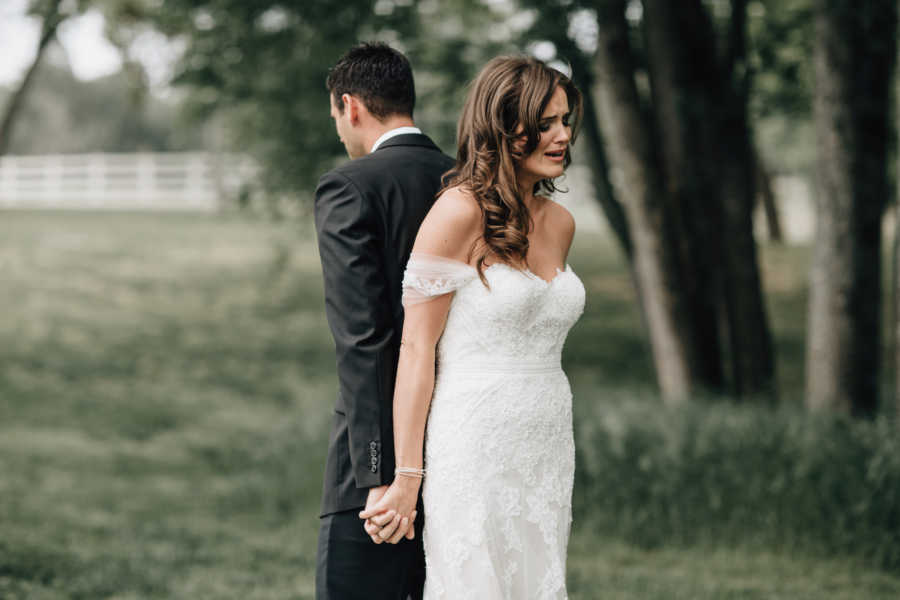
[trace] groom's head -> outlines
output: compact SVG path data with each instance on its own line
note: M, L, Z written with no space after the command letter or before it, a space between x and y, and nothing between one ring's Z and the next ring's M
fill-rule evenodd
M351 158L365 155L378 135L395 121L411 121L415 102L415 92L411 67L405 56L384 43L362 43L350 49L330 71L326 84L330 97L331 115L335 122L338 134Z

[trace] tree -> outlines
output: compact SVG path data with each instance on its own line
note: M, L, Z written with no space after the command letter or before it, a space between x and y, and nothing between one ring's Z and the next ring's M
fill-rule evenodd
M53 39L59 26L68 15L61 10L62 0L33 0L28 12L41 18L41 31L35 56L18 87L12 94L7 104L0 126L0 155L6 154L10 146L17 118L48 46Z
M814 116L818 145L817 231L810 277L809 323L806 372L806 404L810 410L831 410L858 415L873 415L877 408L880 365L881 259L881 220L889 191L887 169L889 138L889 98L896 51L897 5L893 0L817 0L815 6L816 38L814 56L815 78Z
M676 208L684 284L688 287L699 378L715 390L723 379L721 346L727 341L730 359L731 390L738 396L774 396L774 367L772 345L764 306L752 222L756 174L747 108L750 80L746 43L746 1L732 0L725 35L717 35L713 22L700 0L687 0L676 5L662 0L645 0L643 21L655 119L658 126L662 160L668 191Z
M643 311L647 323L658 381L663 396L669 403L685 400L694 385L691 344L686 311L686 298L680 285L680 276L671 220L653 147L652 134L641 112L634 74L624 0L612 0L601 4L598 10L598 46L596 54L596 71L601 126L611 159L621 172L621 177L612 181L625 208Z
M118 46L125 59L125 71L132 83L130 105L141 105L146 98L143 68L133 60L129 62L123 37L127 27L146 18L150 6L147 0L74 0L67 2L60 0L29 0L28 13L39 18L41 22L41 30L35 55L20 83L8 99L0 126L0 155L7 153L16 139L16 128L27 108L26 99L30 96L40 73L48 49L56 38L56 33L63 22L90 9L96 9L102 12L106 19L108 38ZM51 74L49 78L59 84L66 75ZM135 134L142 128L136 127ZM71 85L67 81L62 85Z
M894 377L893 384L893 396L896 421L900 426L900 209L895 198L894 217L894 236L891 253L892 259L891 281L892 288L891 325L890 332L892 344Z
M146 94L136 103L132 77L122 71L88 81L79 80L65 67L45 60L35 76L32 87L17 119L17 127L10 141L9 152L17 154L84 152L119 152L196 150L204 147L203 124L189 121L178 114L178 105Z
M710 389L723 390L725 378L722 359L723 337L719 325L725 323L723 252L711 249L723 249L723 200L717 191L717 166L714 162L716 129L712 116L716 111L715 100L708 88L718 80L714 41L710 36L711 25L700 2L692 0L676 5L662 1L645 1L642 21L651 94L649 105L655 121L654 135L658 142L660 166L676 233L680 286L684 291L690 328L695 380Z

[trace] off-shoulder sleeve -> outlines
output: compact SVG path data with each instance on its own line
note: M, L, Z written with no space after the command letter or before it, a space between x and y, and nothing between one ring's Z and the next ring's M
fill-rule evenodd
M403 307L428 301L453 292L477 277L477 273L474 268L463 262L436 255L414 252L410 257L405 270L402 285L402 301Z

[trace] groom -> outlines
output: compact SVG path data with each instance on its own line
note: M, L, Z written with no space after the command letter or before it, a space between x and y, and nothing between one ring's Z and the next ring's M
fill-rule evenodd
M454 165L414 124L412 115L416 96L410 64L402 54L382 43L364 43L350 49L331 70L326 83L338 135L353 160L325 174L319 181L315 202L315 221L324 280L326 314L336 347L339 386L325 468L317 558L316 593L317 600L402 600L422 598L425 570L422 534L423 517L420 497L414 528L402 529L385 514L365 523L357 516L361 509L376 504L394 478L392 403L402 327L401 287L403 274L418 229L441 184L441 176Z

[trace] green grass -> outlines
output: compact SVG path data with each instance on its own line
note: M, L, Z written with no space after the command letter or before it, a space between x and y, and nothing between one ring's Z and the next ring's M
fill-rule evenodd
M323 314L318 260L308 224L262 222L223 217L3 212L0 221L0 599L185 598L265 599L312 598L317 514L329 418L335 391L333 349ZM582 462L576 487L576 515L568 565L572 599L895 598L900 594L900 578L859 554L809 551L717 537L712 524L701 539L638 545L595 518L591 507L605 482ZM572 252L572 263L589 287L587 312L572 333L565 357L575 392L581 457L596 459L589 425L613 410L637 414L653 400L652 372L627 276L616 253L602 241L584 236ZM801 249L769 249L765 254L769 300L779 348L780 387L791 403L802 388L803 286L807 253Z
M650 551L619 543L601 542L578 532L577 524L569 550L569 569L568 586L571 598L615 600L823 600L895 599L900 589L897 578L870 570L851 561L813 560L805 556L725 547L681 549L663 548Z

